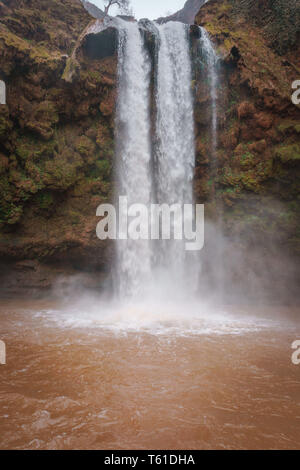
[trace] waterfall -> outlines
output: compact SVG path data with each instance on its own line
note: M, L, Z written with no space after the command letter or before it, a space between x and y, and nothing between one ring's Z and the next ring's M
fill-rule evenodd
M149 206L151 202L170 205L178 204L182 207L193 202L193 178L195 162L193 103L191 88L192 77L188 31L188 27L181 23L171 22L160 26L152 25L157 34L157 44L158 54L154 63L156 114L154 125L151 124L151 79L151 60L143 42L143 36L139 30L139 24L119 21L118 97L116 119L116 148L119 165L118 178L118 196L127 196L129 206L136 203ZM116 275L118 291L121 297L140 297L150 290L151 296L159 284L169 285L173 292L185 291L187 286L196 285L195 266L195 255L185 251L185 240L171 240L154 241L142 240L117 240L117 251ZM171 218L172 226L184 223L180 217ZM151 140L151 129L155 129L155 135Z
M156 149L156 160L157 172L156 177L157 199L160 204L191 204L193 200L193 180L195 161L194 125L193 108L193 101L191 89L192 76L188 32L188 27L182 23L176 22L169 22L159 27L160 39L160 46L158 56L156 103L157 110L156 127L157 142ZM180 289L189 285L191 281L187 271L192 268L192 256L185 251L182 241L173 240L162 242L158 253L160 265L167 269L168 275L172 277L172 285L177 284ZM174 224L178 223L175 218Z
M219 79L218 76L218 58L208 33L203 27L200 27L201 31L201 47L202 53L207 64L209 84L210 88L211 106L211 112L212 116L211 121L211 159L213 168L217 165L217 136L218 112L217 108L218 90ZM224 259L224 249L222 233L223 233L223 220L219 213L217 213L216 222L217 234L215 235L214 252L215 265L217 266L217 270L214 271L214 289L216 293L216 297L221 304L223 303L224 289L224 280L226 277Z
M212 155L214 161L216 157L217 141L217 96L218 79L217 66L218 58L216 54L208 33L203 27L200 27L201 31L201 44L203 53L204 53L208 68L208 76L210 84L210 91L212 106Z
M151 192L151 182L149 169L151 157L150 130L150 77L151 67L149 58L144 47L138 24L119 20L118 75L118 96L116 118L116 152L119 165L118 172L118 196L127 196L129 206L134 203L149 205ZM149 280L151 269L151 249L149 240L118 240L117 245L116 282L120 296L133 296L138 295Z

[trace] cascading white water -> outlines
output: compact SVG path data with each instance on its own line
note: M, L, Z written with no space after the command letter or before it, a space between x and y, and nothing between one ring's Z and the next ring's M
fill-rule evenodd
M150 171L151 152L150 83L151 62L144 46L138 23L129 23L119 20L119 58L118 75L119 81L116 126L117 156L119 163L119 180L118 195L127 196L129 205L137 203L149 206L151 199L151 192L154 187L153 202L170 205L177 204L181 206L193 203L193 178L195 159L193 104L191 89L192 77L189 44L188 27L181 23L171 22L161 26L150 25L158 34L159 53L157 58L156 83L156 142L155 151L156 171ZM195 286L197 279L194 266L195 254L185 252L185 241L172 239L153 242L141 240L117 240L117 263L116 267L118 291L121 297L141 297L147 291L153 294L159 284L164 284L167 291L169 285L174 292L185 292L192 284L190 272ZM180 218L174 218L173 225L177 223L183 223Z
M208 76L210 84L210 90L212 105L212 154L214 160L216 155L217 141L217 103L218 93L217 95L218 79L217 66L218 58L211 41L208 33L204 27L200 27L201 33L201 44L203 53L204 53L208 68Z
M201 50L207 64L211 101L211 112L212 116L211 127L211 160L214 167L217 163L217 142L218 112L217 108L218 92L218 84L219 80L218 73L218 57L215 51L213 44L210 39L209 35L205 28L200 27L201 33ZM223 223L221 218L217 218L216 223L217 229L217 233L215 237L214 250L214 255L216 262L217 270L214 271L214 277L216 297L221 304L223 302L224 290L225 269L224 260L224 250L222 232L223 234L222 223Z
M193 200L193 178L195 162L194 126L193 109L193 101L191 89L192 76L188 32L188 26L178 22L169 22L163 25L159 26L160 42L158 57L157 84L157 94L156 99L157 109L156 128L157 140L156 153L157 173L156 177L157 199L160 204L191 204ZM182 241L170 240L160 243L159 262L166 270L174 287L183 290L192 284L188 272L194 257L186 252ZM196 284L195 270L193 277ZM178 222L175 218L174 225Z
M151 156L150 131L150 60L145 50L140 32L138 23L134 23L118 20L119 33L118 92L118 97L116 119L116 127L117 159L119 163L118 176L118 196L126 196L129 205L137 203L149 206L151 191L151 181L149 168ZM140 294L142 289L149 281L151 270L151 251L150 242L146 240L118 240L117 245L117 263L116 268L117 288L120 296L135 296Z

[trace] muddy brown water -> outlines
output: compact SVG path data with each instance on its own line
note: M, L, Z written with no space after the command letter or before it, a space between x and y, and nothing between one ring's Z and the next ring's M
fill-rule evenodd
M5 341L7 349L7 365L0 365L0 449L300 449L300 366L292 364L292 342L300 338L299 322L295 321L299 311L274 308L269 310L266 320L259 321L226 319L226 313L214 323L182 326L168 320L167 325L145 327L93 325L94 317L88 322L80 322L80 311L65 316L62 307L53 302L29 301L2 301L0 313L0 339ZM272 321L280 309L281 319Z

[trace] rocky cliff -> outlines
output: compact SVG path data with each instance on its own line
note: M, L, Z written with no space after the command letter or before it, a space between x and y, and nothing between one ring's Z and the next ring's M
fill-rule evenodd
M57 273L94 272L92 279L96 284L106 277L112 262L112 245L98 241L95 233L97 205L112 200L114 155L114 115L117 62L114 31L108 30L100 36L85 33L93 29L94 21L79 0L39 0L39 11L34 0L9 0L0 4L0 78L7 83L7 106L0 105L0 254L3 264L1 285L48 288ZM249 255L247 269L254 271L261 255L251 256L257 246L271 257L282 255L299 261L299 168L300 150L299 135L300 111L291 101L291 82L300 78L298 2L294 0L287 5L281 0L260 2L260 10L255 3L233 0L211 0L200 9L195 22L208 30L219 54L218 141L216 156L212 157L211 138L211 103L206 69L202 62L194 64L194 79L197 162L195 177L195 193L198 201L206 204L206 216L214 221L222 220L222 231ZM291 269L289 263L282 263L287 284L295 275L296 260ZM193 44L199 41L196 33Z
M0 106L0 252L7 279L7 268L11 263L22 262L19 271L22 279L23 260L34 260L35 264L26 270L29 285L45 286L49 284L41 266L58 265L63 264L66 269L95 269L100 272L108 268L109 248L102 251L100 242L96 240L95 229L97 221L95 214L97 205L110 197L112 183L113 149L113 114L116 91L116 59L115 55L89 60L79 53L78 58L80 63L75 80L71 84L63 79L63 73L80 36L92 19L78 0L40 0L38 11L34 0L10 0L5 3L0 2L0 78L6 81L7 89L7 106Z
M92 3L88 1L84 0L82 0L83 5L90 15L95 18L100 19L104 18L105 15L103 11L97 7Z
M197 163L195 188L198 200L206 203L207 212L222 222L222 230L239 246L243 245L246 256L244 267L248 274L259 270L263 263L270 267L265 270L273 273L276 278L272 287L277 289L298 277L292 267L291 258L299 265L300 241L299 195L300 161L300 109L291 102L292 82L300 78L299 17L299 2L269 1L211 0L201 8L195 22L206 28L213 40L219 57L218 116L218 144L215 160L212 165L213 159L211 145L211 115L206 111L210 106L210 96L206 69L201 68L196 75L195 91L196 99ZM294 284L294 294L297 289Z

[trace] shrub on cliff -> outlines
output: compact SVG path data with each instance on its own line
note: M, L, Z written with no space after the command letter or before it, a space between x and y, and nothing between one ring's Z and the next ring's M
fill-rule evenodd
M246 15L250 21L254 22L258 26L263 28L269 43L279 54L283 54L289 49L295 45L300 33L300 0L231 0L234 7L234 13Z

